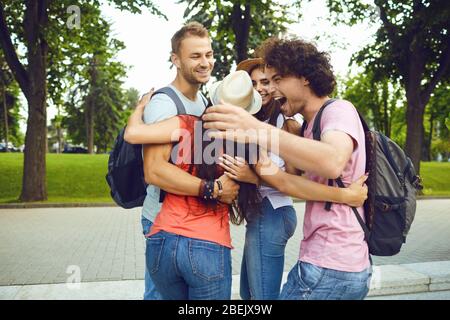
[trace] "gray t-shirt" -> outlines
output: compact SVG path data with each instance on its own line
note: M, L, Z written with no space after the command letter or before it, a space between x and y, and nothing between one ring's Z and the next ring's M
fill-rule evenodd
M168 119L177 115L177 109L175 104L170 97L164 94L156 94L146 106L144 112L144 123L153 123ZM147 195L144 201L142 212L143 217L153 222L160 210L162 204L159 202L160 192L160 188L150 184L147 188ZM195 102L187 98L178 90L172 85L167 85L175 91L184 105L187 114L198 116L202 115L205 109L205 103L206 99L199 91Z

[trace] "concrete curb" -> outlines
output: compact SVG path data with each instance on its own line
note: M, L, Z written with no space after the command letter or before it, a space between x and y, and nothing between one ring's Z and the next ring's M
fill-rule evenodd
M0 204L0 209L21 209L42 208L61 208L84 207L118 207L118 205L114 203L12 203L8 204Z
M371 283L371 287L368 297L372 296L395 295L408 293L429 292L450 290L450 261L439 261L437 262L431 262L396 265L392 265L374 266L374 272Z
M433 294L440 299L450 299L450 261L441 261L437 262L431 262L397 265L374 266L374 271L371 283L371 288L368 295L368 299L407 299L411 297L428 299ZM86 282L78 283L68 283L15 286L0 286L0 300L39 300L43 299L54 300L96 300L100 299L113 300L141 300L144 287L144 280L127 280L121 281ZM233 275L232 282L232 300L240 300L239 291L240 275ZM288 272L284 272L282 283L286 281Z
M446 199L450 199L450 196L417 196L417 199L420 200L433 200Z

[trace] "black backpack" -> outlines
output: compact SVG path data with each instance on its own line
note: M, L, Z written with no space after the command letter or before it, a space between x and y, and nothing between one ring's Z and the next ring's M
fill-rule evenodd
M127 209L142 206L147 193L146 191L147 187L144 177L142 151L142 144L129 144L124 139L124 135L125 127L120 132L115 141L113 149L110 154L108 164L108 172L106 176L106 180L110 188L110 194L114 201L120 206ZM156 91L153 95L160 94L166 94L172 99L176 106L178 115L186 114L185 107L174 90L169 87L165 87Z
M422 189L421 180L416 173L411 160L397 144L379 132L370 130L364 119L358 112L365 134L366 162L366 171L370 175L366 182L368 189L368 199L364 202L365 223L354 206L352 209L359 223L364 231L370 254L378 256L391 256L397 254L405 241L415 215L416 207L416 190ZM323 110L336 99L330 99L321 107L314 121L312 131L314 140L321 140L321 128L320 124ZM340 188L345 187L340 177L334 180ZM304 121L301 131L302 137L307 125ZM329 211L332 203L325 203L325 209ZM333 180L329 178L328 185L333 185Z

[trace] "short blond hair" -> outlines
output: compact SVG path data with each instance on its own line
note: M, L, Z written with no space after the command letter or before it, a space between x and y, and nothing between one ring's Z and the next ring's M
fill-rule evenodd
M208 31L201 23L194 21L186 23L180 30L179 30L174 34L171 40L172 53L178 54L181 44L182 40L189 36L195 36L203 38L205 37L209 37L209 35Z

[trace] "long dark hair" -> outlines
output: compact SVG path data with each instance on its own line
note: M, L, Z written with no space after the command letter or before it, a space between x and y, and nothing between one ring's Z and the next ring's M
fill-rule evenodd
M268 119L268 123L276 127L277 125L277 121L278 117L281 112L281 105L282 105L281 101L284 101L284 98L279 99L277 100L273 98L272 98L267 105L263 106L262 107L259 112L255 114L255 118L256 118L261 121L267 121Z
M248 183L236 181L240 186L237 200L234 205L229 205L230 221L234 224L238 225L250 215L260 213L260 208L261 198L257 185ZM229 155L238 155L246 160L250 165L250 169L255 170L252 164L256 163L259 157L259 150L257 145L249 144L242 145L242 144L235 142L232 143L224 141L222 143L223 151ZM195 167L196 176L202 179L213 180L219 178L219 167L216 163L220 154L213 154L215 162L211 164L205 163L203 156L200 163L196 163L192 160L189 167L188 172L192 174ZM202 198L198 199L206 206L207 210L217 210L217 201L207 201ZM215 140L209 141L202 139L202 156L205 149L212 144L217 143ZM206 131L202 124L202 129L201 136L204 137ZM191 152L191 161L193 158L193 152ZM242 150L245 150L244 154L242 154ZM232 150L229 150L231 146Z

